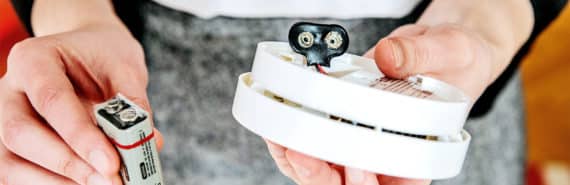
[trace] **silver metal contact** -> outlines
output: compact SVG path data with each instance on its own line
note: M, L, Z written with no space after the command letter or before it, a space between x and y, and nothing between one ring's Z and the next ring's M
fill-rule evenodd
M314 42L314 35L312 33L308 32L302 32L298 37L298 42L300 46L304 48L308 48L312 46Z
M326 35L325 40L327 44L328 48L334 49L338 49L341 45L342 46L343 41L342 37L339 33L335 31L331 31Z
M114 114L118 112L122 109L124 105L122 101L120 99L116 98L115 98L108 102L107 106L104 108L106 112L110 114Z
M138 117L138 112L133 108L127 108L119 113L119 119L124 122L135 122Z

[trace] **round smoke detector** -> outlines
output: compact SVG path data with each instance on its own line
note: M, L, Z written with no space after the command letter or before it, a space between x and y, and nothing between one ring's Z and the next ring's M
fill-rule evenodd
M330 60L330 67L323 67L321 73L308 65L305 57L293 51L287 42L261 42L258 46L251 72L240 75L232 111L235 118L241 125L258 135L293 150L334 163L392 176L423 179L443 179L455 176L460 172L471 137L463 128L470 106L470 100L462 91L439 80L419 75L402 80L390 79L379 71L374 60L350 54L345 54Z

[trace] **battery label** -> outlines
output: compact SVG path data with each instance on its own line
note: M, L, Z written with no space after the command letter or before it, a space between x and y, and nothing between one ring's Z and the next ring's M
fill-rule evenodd
M153 157L152 147L150 142L146 142L140 148L142 153L143 159L144 160L140 162L139 166L141 171L142 179L144 180L153 175L157 173L157 168L154 161L154 155ZM146 138L147 137L145 133L141 131L139 134L140 139L142 140Z

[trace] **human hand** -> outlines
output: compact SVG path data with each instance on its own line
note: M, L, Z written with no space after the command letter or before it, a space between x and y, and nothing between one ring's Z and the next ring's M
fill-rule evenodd
M286 148L270 141L266 140L266 144L271 155L276 163L278 168L283 174L291 179L296 183L300 185L429 185L431 181L430 180L408 179L377 174L353 168L341 166L323 161Z
M495 61L503 59L493 51L494 46L478 35L458 25L450 24L443 24L435 26L409 25L403 26L394 31L387 37L379 41L375 47L365 54L366 57L374 58L380 70L388 76L401 79L416 74L421 74L445 81L461 89L474 100L478 98L484 90L498 75L496 71L500 62ZM431 184L430 180L407 179L376 174L348 167L340 166L308 156L267 141L268 148L281 172L300 185L390 185L420 185Z
M504 69L510 60L508 52L501 53L498 46L486 40L475 32L456 24L442 24L434 26L426 26L414 24L400 27L394 31L387 37L379 41L375 47L364 55L368 57L374 58L379 69L388 76L401 79L416 74L420 74L444 81L458 88L468 95L471 99L474 102L483 92L500 74Z
M142 47L130 34L126 28L114 25L94 24L83 26L68 32L28 39L15 45L9 54L7 74L0 81L0 135L1 139L0 150L0 184L5 185L17 184L22 185L32 184L59 185L63 184L114 185L122 184L118 175L120 159L115 149L96 125L92 110L94 105L110 98L119 92L149 112L151 111L146 92L148 79ZM159 149L162 144L162 136L155 130Z

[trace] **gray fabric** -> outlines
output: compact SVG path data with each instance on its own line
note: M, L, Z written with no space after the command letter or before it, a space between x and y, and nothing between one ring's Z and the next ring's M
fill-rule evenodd
M142 7L144 26L142 42L145 49L150 76L149 95L154 111L156 125L165 136L165 147L161 154L165 180L165 184L204 185L280 185L294 184L279 173L270 157L262 140L239 125L231 116L231 106L238 75L250 69L256 45L259 41L274 40L285 41L289 27L298 19L245 19L219 18L205 20L159 6L153 3L145 3ZM524 153L524 141L519 78L515 78L502 94L495 109L487 117L467 122L467 128L473 135L473 141L463 173L458 177L449 181L433 184L522 184ZM410 17L400 20L373 19L342 21L319 19L321 23L339 23L348 29L351 39L350 53L362 53L399 25L412 22L415 17Z
M511 80L500 94L496 101L496 105L486 116L476 119L469 119L464 128L472 135L472 139L466 160L461 174L453 179L432 183L435 185L524 185L524 173L526 157L526 140L524 120L524 105L522 101L520 74L517 73Z

